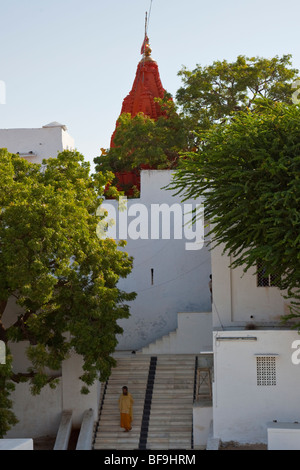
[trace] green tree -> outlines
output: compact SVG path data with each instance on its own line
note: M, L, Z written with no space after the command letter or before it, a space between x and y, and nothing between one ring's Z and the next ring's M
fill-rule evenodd
M198 151L185 154L176 173L172 186L186 198L204 197L205 214L211 225L212 246L224 243L224 251L234 257L233 267L243 266L246 271L259 260L263 262L267 274L277 274L280 290L287 290L287 296L295 299L292 303L293 309L289 318L300 316L300 132L300 106L281 103L272 104L268 101L257 105L256 112L239 112L230 123L214 127L203 135Z
M129 307L126 302L134 298L135 294L122 291L116 286L120 277L126 277L132 269L132 259L111 239L98 239L96 229L100 219L95 216L102 200L103 188L107 182L107 176L101 173L91 176L89 165L78 152L65 151L41 165L33 164L2 149L0 153L0 202L1 206L0 223L0 339L6 343L28 341L27 355L31 362L31 366L25 375L13 369L8 355L6 367L0 366L0 435L4 434L15 421L13 414L6 409L11 405L8 397L13 384L25 380L30 381L32 394L38 394L47 383L53 388L57 382L57 375L63 360L67 358L71 349L83 357L82 393L88 393L88 387L101 375L101 381L106 379L115 363L111 355L117 344L116 334L123 333L116 320L129 317ZM8 325L4 315L9 298L15 298L19 311ZM54 371L49 375L47 369Z
M179 156L179 152L188 148L187 130L185 126L184 121L178 114L174 103L167 94L164 99L156 99L164 113L156 120L151 118L143 113L139 113L133 117L127 113L123 113L119 118L114 140L115 146L106 151L100 156L94 159L96 166L96 171L110 171L114 173L138 170L142 168L161 169L171 169L176 167Z
M201 139L201 134L215 125L229 121L238 111L255 110L257 98L266 98L272 101L291 103L292 85L298 75L298 70L292 68L291 55L285 55L281 57L267 58L238 56L235 62L221 61L216 61L211 65L203 67L199 65L191 71L184 67L179 73L184 85L177 91L175 103L167 93L163 100L156 99L165 113L156 121L141 113L134 117L129 114L124 114L120 116L114 140L115 147L108 149L100 156L95 158L96 171L110 170L114 173L139 169L143 167L159 169L171 169L176 168L178 162L179 154L197 147Z
M194 143L198 142L197 134L210 128L214 125L229 119L239 111L254 110L257 98L264 98L274 101L285 102L291 105L292 85L299 71L292 68L291 55L284 55L281 59L277 56L270 59L255 57L238 56L235 62L221 61L216 61L211 65L203 67L198 64L194 70L189 70L184 66L179 73L184 85L177 91L176 99L186 120L186 125L190 131L190 137L194 137Z

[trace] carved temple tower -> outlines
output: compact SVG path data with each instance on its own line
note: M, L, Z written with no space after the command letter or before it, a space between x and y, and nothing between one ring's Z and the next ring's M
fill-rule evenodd
M151 50L147 33L145 37L141 50L142 58L138 64L135 77L132 88L123 101L120 116L124 113L129 113L133 119L138 113L142 113L148 116L152 119L156 120L165 114L157 102L155 102L155 98L163 98L165 94L165 90L161 82L159 71L157 63L151 56ZM140 175L139 168L135 170L116 173L117 178L121 184L136 186L139 191L140 187ZM112 135L110 147L115 147L114 140L119 121L117 121L115 130ZM148 169L148 166L142 164L141 169Z

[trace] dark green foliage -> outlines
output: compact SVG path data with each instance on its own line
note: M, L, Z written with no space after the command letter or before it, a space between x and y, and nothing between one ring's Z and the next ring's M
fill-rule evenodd
M288 297L295 298L292 315L297 315L300 298L300 130L300 106L283 104L266 102L257 103L256 112L239 112L230 123L217 126L202 135L202 140L197 152L185 154L175 177L173 186L187 198L205 196L205 214L212 224L211 234L213 246L223 243L226 252L234 257L233 266L244 266L245 270L256 265L257 260L262 260L268 274L276 273L280 280L280 288L287 291Z
M244 56L238 56L235 62L230 63L225 60L221 61L216 61L211 65L203 67L199 65L193 70L189 71L184 66L178 75L182 77L183 85L177 92L176 96L177 102L180 106L187 122L190 131L194 133L195 144L198 142L197 133L207 130L213 125L226 121L236 114L236 112L254 109L256 100L260 98L291 104L292 84L298 75L298 70L291 68L291 55L285 55L281 58L277 57L270 59L258 57L249 58Z
M138 114L134 117L125 113L120 116L114 140L115 146L111 148L100 157L95 158L96 168L97 171L110 171L114 173L139 169L146 166L155 169L170 169L175 168L178 160L179 152L187 148L188 139L187 136L188 133L183 120L177 113L175 105L168 95L164 100L157 99L161 107L164 111L164 115L155 120L141 113Z

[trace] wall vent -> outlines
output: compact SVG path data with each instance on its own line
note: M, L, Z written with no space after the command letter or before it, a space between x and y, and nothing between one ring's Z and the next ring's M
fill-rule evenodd
M264 355L266 356L256 356L257 374L257 386L276 386L276 356L270 356Z

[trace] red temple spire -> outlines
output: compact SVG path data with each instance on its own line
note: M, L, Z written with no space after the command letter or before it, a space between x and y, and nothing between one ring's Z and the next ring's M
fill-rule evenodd
M146 28L143 43L141 49L142 58L138 64L135 77L131 91L125 98L123 102L120 114L129 113L133 119L139 113L143 113L152 119L157 120L161 116L165 114L161 109L158 103L155 102L155 98L164 98L165 92L161 82L157 63L151 57L151 50ZM126 194L132 196L134 186L140 191L140 172L138 168L137 170L115 173L119 184L116 185L120 189L127 187ZM114 140L115 135L118 125L117 121L115 130L111 138L111 148L115 147ZM146 165L140 165L144 169L149 169L150 167ZM146 23L147 25L147 16Z
M164 98L165 91L162 85L157 64L151 57L151 50L147 34L146 33L141 50L143 57L137 67L136 75L130 92L124 99L121 110L121 114L126 113L130 113L132 117L141 112L153 119L160 117L163 113L159 105L155 102L155 98ZM111 139L111 147L115 146L113 140L114 138L115 132L114 132Z

